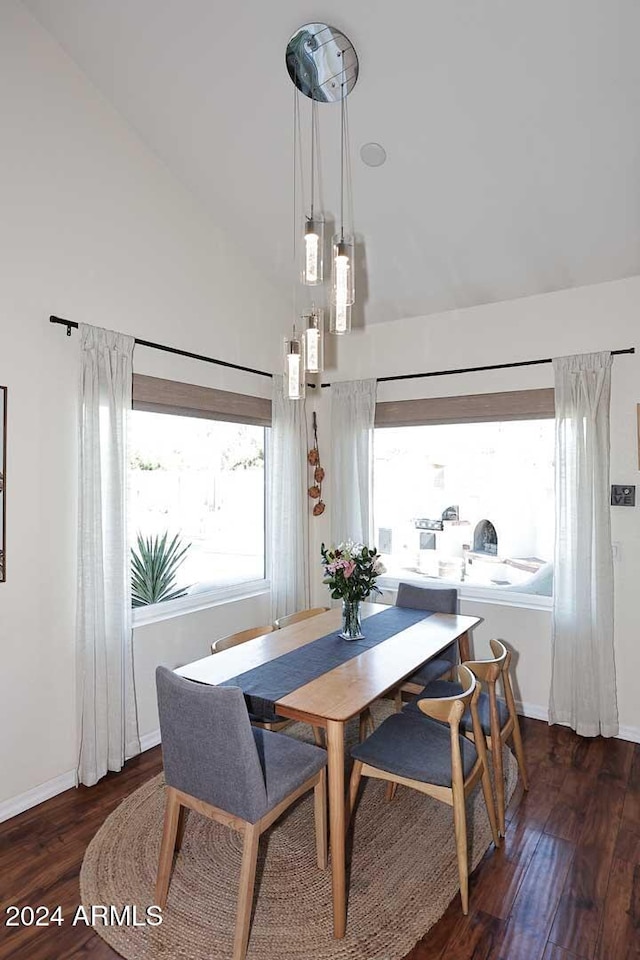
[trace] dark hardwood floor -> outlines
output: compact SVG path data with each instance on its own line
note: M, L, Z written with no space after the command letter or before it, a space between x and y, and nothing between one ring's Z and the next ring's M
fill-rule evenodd
M525 719L522 725L532 787L526 795L518 788L510 806L507 838L501 850L490 850L472 876L469 916L463 917L457 897L440 920L412 950L406 960L632 960L640 957L640 746L618 740L581 739L567 729ZM5 927L8 905L61 905L63 916L71 917L79 903L78 875L85 849L102 822L125 796L162 768L159 747L129 762L124 773L109 776L95 788L70 790L0 826L0 960L69 960L73 958L112 960L117 956L90 928L82 926Z

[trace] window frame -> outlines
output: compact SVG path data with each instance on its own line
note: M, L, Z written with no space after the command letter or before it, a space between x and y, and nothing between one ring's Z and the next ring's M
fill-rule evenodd
M269 520L269 489L268 474L269 452L269 433L266 428L271 428L271 399L238 393L134 373L132 385L132 410L198 418L216 421L243 423L265 428L264 469L264 577L220 586L168 601L132 608L132 626L136 627L206 609L221 604L270 593Z
M466 423L502 422L520 420L555 419L555 400L554 387L525 390L377 402L375 411L374 430L387 428ZM407 575L400 578L384 575L377 580L380 588L389 591L396 591L400 582L407 582L421 586L438 585L457 588L460 600L534 609L552 609L553 595L549 596L483 586L460 581L424 576L407 571Z

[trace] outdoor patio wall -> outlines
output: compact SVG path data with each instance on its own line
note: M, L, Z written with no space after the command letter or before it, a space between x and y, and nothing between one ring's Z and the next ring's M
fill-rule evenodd
M0 584L0 818L72 784L77 752L74 649L77 480L76 446L77 428L78 336L47 322L52 313L252 366L272 368L279 358L283 298L261 276L107 104L51 38L14 0L0 4L0 210L0 384L8 385L7 528L7 582ZM135 632L135 661L143 738L157 730L153 673L156 662L179 663L202 654L213 637L260 622L268 612L268 597L259 597L139 628ZM136 371L269 396L271 381L137 347L134 364Z
M367 326L340 340L334 367L325 374L324 380L353 379L494 364L636 346L640 348L640 276L621 280L429 316ZM611 507L612 539L618 549L615 571L615 644L621 737L640 741L640 708L636 680L640 664L638 589L640 578L640 508ZM481 646L492 636L501 636L517 650L518 696L531 716L547 717L551 671L551 612L463 600L461 611L483 617L484 623L475 633ZM639 484L636 406L640 400L640 355L615 357L612 376L611 425L611 482ZM552 365L379 384L378 400L389 400L477 393L553 386ZM319 542L330 538L331 483L325 481L326 517L312 526L311 567L318 571L313 593L316 601L327 596L319 575ZM329 423L330 391L325 389L318 405L320 450L328 479L331 472Z

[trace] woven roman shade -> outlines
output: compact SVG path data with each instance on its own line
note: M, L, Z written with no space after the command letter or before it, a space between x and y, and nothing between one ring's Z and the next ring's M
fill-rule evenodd
M271 400L197 385L142 375L133 374L133 409L153 412L254 424L264 426L271 426Z
M456 423L483 422L553 418L555 414L554 388L528 390L458 396L382 402L376 404L375 427L391 427Z

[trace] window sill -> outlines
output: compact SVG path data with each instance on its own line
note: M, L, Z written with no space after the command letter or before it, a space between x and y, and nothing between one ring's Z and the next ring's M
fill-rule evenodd
M455 587L458 591L460 600L539 610L552 610L554 597L534 594L522 593L512 590L500 590L499 588L487 587L477 584L416 575L409 573L405 576L399 577L382 577L378 578L378 584L381 589L396 592L400 581L425 586L438 586Z
M132 624L134 628L145 625L193 613L228 603L268 594L270 590L270 580L259 580L217 587L188 595L177 599L136 608L132 612Z

